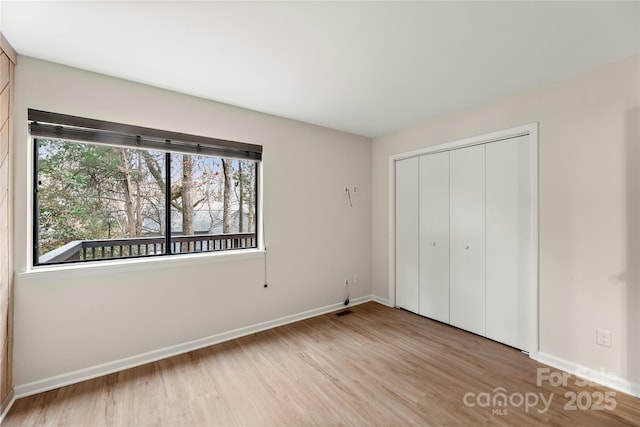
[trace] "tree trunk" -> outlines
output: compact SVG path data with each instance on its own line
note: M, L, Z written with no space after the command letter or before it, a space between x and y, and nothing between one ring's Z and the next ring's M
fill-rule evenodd
M132 188L131 173L125 149L121 147L120 151L121 161L121 171L124 176L123 186L124 184L125 205L128 227L128 237L137 237L136 232L136 227Z
M238 232L240 233L244 232L244 181L245 178L243 168L243 162L239 162L238 179L239 194L238 201L239 205L238 210L239 219L238 220Z
M182 157L182 183L181 187L182 213L182 233L186 236L194 234L194 208L192 199L193 177L193 159L191 155L184 154Z
M248 202L248 232L255 232L255 218L256 196L256 164L252 162L249 165L250 174L249 172L249 181L250 187L248 193L249 193Z
M140 189L140 176L142 176L142 158L139 152L137 154L137 170L138 176L136 180L136 236L142 236L143 215L142 210L142 197Z
M149 152L145 151L141 151L141 153L149 170L151 174L154 178L159 188L163 195L165 194L165 182L163 176L162 178L162 173L161 168L157 161Z
M232 169L230 160L221 159L223 168L224 187L223 200L223 233L230 233L232 227L231 206L231 171Z

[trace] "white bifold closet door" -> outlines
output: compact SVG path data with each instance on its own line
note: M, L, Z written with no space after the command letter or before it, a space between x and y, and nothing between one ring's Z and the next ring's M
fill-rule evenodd
M418 314L419 294L419 254L419 211L419 193L418 189L419 181L419 158L413 158L396 161L396 222L396 304L400 307Z
M450 151L450 311L450 324L481 335L485 335L485 145L479 145Z
M536 288L531 283L533 265L532 246L532 183L531 144L529 135L486 144L486 337L522 349L534 348L530 345L530 325L532 301L537 297L531 290Z
M529 134L486 143L430 153L396 162L396 302L399 307L489 338L526 351L537 351L537 261L536 208L537 144Z
M449 323L449 173L449 152L441 152L420 157L419 173L420 177L419 190L420 197L419 216L420 237L419 264L419 314L423 315L442 322Z

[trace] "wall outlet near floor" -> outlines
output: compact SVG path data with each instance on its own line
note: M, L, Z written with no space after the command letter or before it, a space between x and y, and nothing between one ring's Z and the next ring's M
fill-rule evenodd
M602 346L611 347L611 332L606 330L600 329L596 329L596 344L597 344Z

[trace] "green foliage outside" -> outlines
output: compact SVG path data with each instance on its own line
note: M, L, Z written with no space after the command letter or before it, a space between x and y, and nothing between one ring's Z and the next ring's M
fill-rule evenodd
M43 139L38 141L38 177L39 253L43 255L72 241L160 236L165 233L165 188L164 153L64 141ZM223 170L223 160L202 156L172 154L171 188L172 234L190 235L196 232L243 232L255 230L255 163L227 160L227 168ZM223 215L226 220L222 229Z

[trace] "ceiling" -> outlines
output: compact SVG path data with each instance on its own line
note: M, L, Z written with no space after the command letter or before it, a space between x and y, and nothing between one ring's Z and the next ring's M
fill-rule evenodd
M38 58L369 137L384 135L449 112L461 110L567 77L640 52L640 2L322 2L94 1L1 1L1 31L19 54Z

